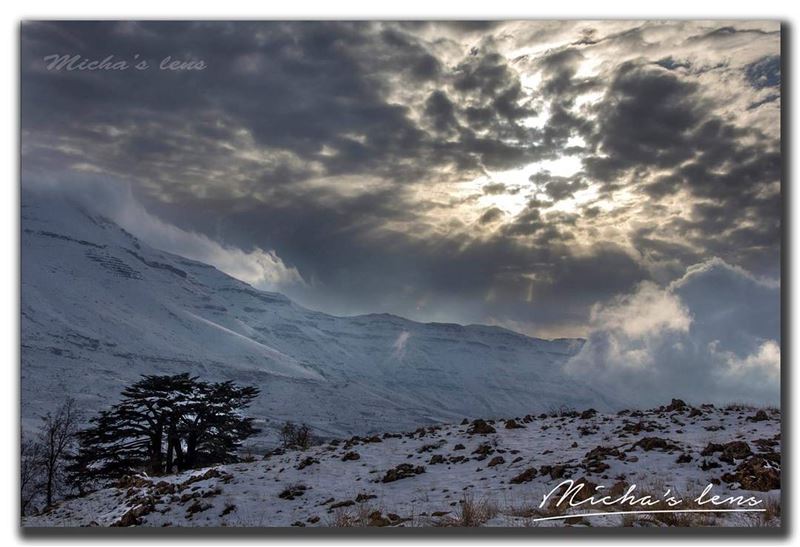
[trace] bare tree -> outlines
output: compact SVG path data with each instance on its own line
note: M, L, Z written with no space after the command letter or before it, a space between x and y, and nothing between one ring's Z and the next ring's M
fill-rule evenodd
M21 492L21 514L25 515L38 493L40 484L42 467L41 450L41 445L37 442L30 439L22 440L20 468L21 476L20 482Z
M79 418L74 399L69 398L53 413L49 413L44 417L39 436L39 458L43 475L46 506L52 506L54 495L60 483L68 451L75 438Z
M297 425L288 420L282 427L280 433L283 448L288 449L292 449L307 450L313 443L313 436L311 432L311 428L305 423Z

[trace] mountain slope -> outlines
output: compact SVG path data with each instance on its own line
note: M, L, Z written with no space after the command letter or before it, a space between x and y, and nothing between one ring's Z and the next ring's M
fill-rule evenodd
M207 265L153 249L107 219L62 200L24 192L22 201L21 252L22 425L32 427L36 418L68 395L76 397L81 407L90 413L114 400L121 388L144 374L169 374L187 371L210 380L228 379L261 387L262 393L250 411L262 421L264 444L283 420L306 421L321 435L364 434L468 417L503 415L550 409L564 404L605 408L612 404L590 388L563 375L561 365L580 348L581 340L538 340L496 327L424 324L385 314L341 318L306 309L280 294L260 291Z

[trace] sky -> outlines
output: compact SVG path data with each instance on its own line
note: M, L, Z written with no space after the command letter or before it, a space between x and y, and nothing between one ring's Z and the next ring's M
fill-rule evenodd
M23 187L53 188L85 199L154 246L209 263L262 289L280 291L308 307L340 315L387 312L422 321L493 324L540 337L581 336L589 340L575 371L599 366L609 381L624 381L633 366L646 371L667 359L685 364L714 361L698 388L735 374L743 386L779 370L779 287L781 231L780 28L777 22L502 21L490 22L127 22L27 22L21 29L21 142ZM148 70L48 70L45 57L55 54L150 63ZM165 58L204 62L204 70L160 70L159 63ZM655 385L664 378L649 372L642 377Z

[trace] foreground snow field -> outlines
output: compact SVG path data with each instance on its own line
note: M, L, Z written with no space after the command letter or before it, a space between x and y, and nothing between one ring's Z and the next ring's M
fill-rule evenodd
M279 451L250 462L209 468L166 477L130 477L113 487L61 503L48 513L23 519L24 527L79 526L137 526L160 527L234 526L238 527L343 526L780 526L780 411L772 409L692 407L675 400L669 406L643 411L623 411L618 414L598 414L591 410L548 416L539 415L421 428L413 432L327 441L306 451ZM682 502L673 509L686 509L683 513L627 514L642 507L619 503L611 507L560 504L554 495L540 508L543 497L568 478L584 485L584 492L618 496L634 485L637 498L646 494L661 502L647 510L670 509L664 502L669 494ZM758 502L754 507L723 503L716 509L749 508L749 512L695 512L716 507L693 500L707 488L711 488L702 501L714 495L751 497ZM626 513L602 516L585 513L620 512Z

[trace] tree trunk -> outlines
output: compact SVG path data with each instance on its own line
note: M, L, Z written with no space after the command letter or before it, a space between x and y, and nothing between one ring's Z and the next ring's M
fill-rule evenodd
M150 470L151 474L158 475L163 473L162 440L163 435L160 429L155 432L151 439Z
M52 469L48 468L47 472L46 495L46 506L49 507L53 504L53 491L54 473Z
M168 442L166 458L166 473L168 474L172 473L173 463L174 439L171 435L168 439Z
M186 469L184 455L182 446L180 440L178 439L174 447L175 448L176 464L179 471L182 471Z

